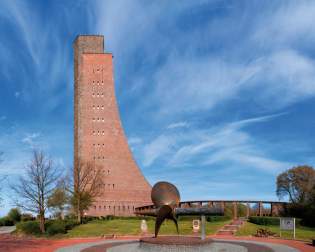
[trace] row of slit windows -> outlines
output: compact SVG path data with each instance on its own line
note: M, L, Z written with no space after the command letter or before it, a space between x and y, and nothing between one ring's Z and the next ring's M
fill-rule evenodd
M99 105L97 106L93 105L92 108L94 110L98 109L97 110L101 109L104 110L104 105L100 106Z
M115 206L107 205L109 206L104 205L102 208L102 206L98 206L98 210L102 211L100 210L104 209L105 210L110 210L112 209L120 211L119 210L125 211L128 210L128 211L131 210L133 210L134 212L135 208L134 206ZM94 209L97 210L97 206L94 206Z
M98 157L94 156L93 159L96 160L102 160L100 159L105 160L105 157L104 156L100 157L102 156L96 156Z
M93 146L99 146L97 147L105 146L105 144L104 143L100 144L100 143L97 144L93 143Z
M103 118L92 118L92 121L95 122L105 122L105 119Z
M104 93L92 93L92 97L104 97Z
M93 131L93 133L91 134L96 135L105 135L105 131Z
M101 81L92 81L92 85L104 85L104 81L103 80Z

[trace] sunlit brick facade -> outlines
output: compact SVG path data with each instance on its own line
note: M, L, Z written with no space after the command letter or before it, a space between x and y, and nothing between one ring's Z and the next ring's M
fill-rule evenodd
M94 203L87 213L88 215L97 216L115 215L120 216L132 216L135 207L151 204L150 194L151 188L134 161L132 154L128 146L121 123L115 96L115 91L113 73L113 57L111 53L104 53L104 36L78 36L74 43L74 84L75 88L74 107L74 162L76 166L79 159L85 162L92 162L97 166L102 167L103 184L101 185L102 189L102 194Z

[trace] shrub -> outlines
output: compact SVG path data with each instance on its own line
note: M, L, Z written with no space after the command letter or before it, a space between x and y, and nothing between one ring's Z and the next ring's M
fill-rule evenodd
M21 219L21 214L19 209L17 208L12 208L9 212L7 216L9 219L13 221L13 223L16 223L20 221Z
M249 217L249 222L259 225L280 225L280 219L277 217L261 217L251 216L253 217Z
M35 220L35 217L30 214L24 213L21 215L21 221L25 221L23 222L27 221L31 221Z
M0 226L13 226L14 224L14 223L11 219L6 216L7 217L4 217L0 218Z
M62 234L66 233L66 226L64 222L62 221L53 221L52 223L48 225L46 232L49 235Z
M79 221L78 223L77 220L72 219L68 219L64 221L65 226L65 230L70 230L76 226L79 225Z
M30 234L37 235L41 233L39 226L39 222L37 221L29 221L25 222L21 222L17 224L17 230L22 232L26 234Z

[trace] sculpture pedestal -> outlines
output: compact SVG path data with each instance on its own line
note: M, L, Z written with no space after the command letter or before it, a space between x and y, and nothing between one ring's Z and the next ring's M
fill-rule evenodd
M148 244L167 245L179 245L190 246L203 245L211 243L213 240L208 238L208 239L201 240L201 238L200 237L186 236L160 236L156 238L152 237L141 238L140 241L140 243L144 244Z

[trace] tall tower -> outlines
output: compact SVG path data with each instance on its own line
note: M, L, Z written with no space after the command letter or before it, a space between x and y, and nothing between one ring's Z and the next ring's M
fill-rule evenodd
M78 160L85 162L94 162L94 164L102 169L103 182L102 187L102 195L96 199L92 207L88 210L87 214L94 216L116 215L121 216L132 216L135 207L152 204L150 196L151 187L144 177L134 161L123 131L116 101L113 74L113 57L111 53L104 53L104 36L87 35L85 36L79 35L74 42L74 88L75 92L74 101L74 165L78 165Z

